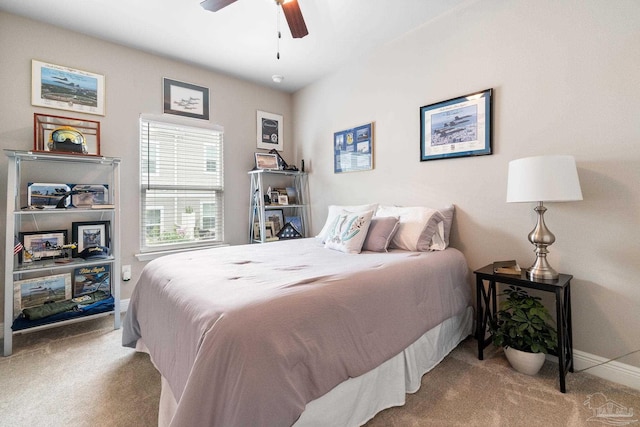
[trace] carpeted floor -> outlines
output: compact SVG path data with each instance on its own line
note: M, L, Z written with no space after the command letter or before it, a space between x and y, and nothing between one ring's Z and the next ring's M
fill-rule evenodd
M161 382L148 356L120 346L121 332L112 330L112 317L14 337L14 355L0 359L0 426L154 426L157 422L157 408ZM421 390L408 397L404 406L383 411L367 423L366 427L453 426L577 426L640 425L639 416L606 418L597 414L595 408L604 404L614 408L628 409L637 413L640 407L640 391L627 388L584 373L569 374L567 378L567 394L558 392L557 364L546 362L539 376L531 377L512 371L500 350L488 348L483 362L476 359L476 341L468 339L452 352L439 366L423 377Z

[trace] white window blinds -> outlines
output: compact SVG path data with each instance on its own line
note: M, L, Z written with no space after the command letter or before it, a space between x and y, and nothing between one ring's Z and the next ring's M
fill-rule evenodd
M140 143L141 239L141 252L148 252L188 248L222 242L224 238L223 233L224 190L223 183L223 130L218 127L196 127L163 120L152 119L142 116L140 122Z

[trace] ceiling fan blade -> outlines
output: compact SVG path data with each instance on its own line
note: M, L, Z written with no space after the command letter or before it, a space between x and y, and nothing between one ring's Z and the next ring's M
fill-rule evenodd
M290 29L292 34L292 38L302 38L309 34L300 8L297 0L292 0L290 1L286 1L281 4L282 8Z
M201 7L205 9L206 10L214 12L219 10L233 3L238 0L205 0L200 3Z

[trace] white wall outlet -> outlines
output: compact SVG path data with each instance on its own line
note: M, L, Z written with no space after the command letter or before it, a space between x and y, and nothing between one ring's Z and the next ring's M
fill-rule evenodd
M123 265L122 268L122 280L125 281L129 281L131 278L131 265Z

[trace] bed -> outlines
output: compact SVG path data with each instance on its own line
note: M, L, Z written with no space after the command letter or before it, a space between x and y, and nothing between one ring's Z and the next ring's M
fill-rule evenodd
M361 425L383 408L404 404L405 393L418 390L421 377L471 333L472 314L467 264L461 252L453 248L422 252L392 249L387 252L363 251L357 254L328 249L321 239L311 238L202 250L167 256L151 262L145 267L133 293L123 327L123 345L146 350L163 378L159 424L177 426L258 426Z

